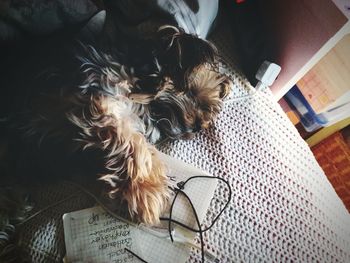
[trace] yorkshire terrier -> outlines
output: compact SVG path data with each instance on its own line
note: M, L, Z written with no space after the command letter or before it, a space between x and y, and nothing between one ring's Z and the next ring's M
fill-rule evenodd
M210 126L222 107L222 101L229 93L232 81L225 75L218 72L218 53L214 45L193 35L186 33L174 26L162 26L150 41L153 60L141 65L126 63L118 56L99 52L91 46L84 46L84 54L78 57L80 63L81 83L76 87L64 85L57 89L48 87L39 93L31 96L30 100L17 118L23 137L40 141L62 142L69 151L79 153L88 149L96 152L103 157L103 166L97 178L107 184L106 192L111 199L126 201L130 217L147 224L158 223L160 215L165 208L169 197L168 183L164 164L160 160L154 144L166 138L175 139L190 138L197 132Z

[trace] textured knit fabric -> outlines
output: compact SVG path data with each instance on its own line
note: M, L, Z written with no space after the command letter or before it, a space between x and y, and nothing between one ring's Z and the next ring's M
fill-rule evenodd
M223 262L350 262L350 216L315 160L310 150L270 94L266 94L258 92L249 100L227 104L213 128L200 134L192 141L178 141L161 148L164 152L229 181L233 191L233 197L228 208L224 212L221 218L208 233L204 234L207 247ZM224 187L219 187L208 211L207 226L218 213L229 194ZM190 262L200 262L199 252L191 256Z

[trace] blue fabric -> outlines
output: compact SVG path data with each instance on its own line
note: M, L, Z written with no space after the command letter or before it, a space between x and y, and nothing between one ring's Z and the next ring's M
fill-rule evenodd
M175 25L180 27L187 33L194 34L201 38L206 38L218 13L219 0L120 0L116 1L106 2L107 10L111 12L114 19L118 25L124 27L122 30L126 33L132 34L140 36L144 35L148 35L162 25L167 24Z
M183 28L186 33L194 34L201 38L205 39L207 36L218 13L218 0L173 0L159 0L158 3L161 8L166 12L170 13L175 19L179 27Z

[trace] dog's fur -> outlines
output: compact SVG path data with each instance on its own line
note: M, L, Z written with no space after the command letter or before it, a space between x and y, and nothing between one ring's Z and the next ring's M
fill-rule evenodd
M79 87L65 86L55 89L48 88L43 92L36 94L17 119L24 137L41 141L61 141L70 151L78 153L88 149L95 151L103 157L103 167L97 178L107 184L107 193L110 198L126 201L130 215L140 221L149 224L157 223L169 196L164 163L159 160L156 148L152 145L165 138L175 139L192 137L193 133L210 126L221 109L223 98L228 94L230 87L230 79L218 71L217 63L218 55L216 49L211 43L184 32L173 26L161 27L151 42L153 60L141 66L135 66L115 56L99 52L90 46L85 46L83 54L79 58L81 65L81 74L83 79Z

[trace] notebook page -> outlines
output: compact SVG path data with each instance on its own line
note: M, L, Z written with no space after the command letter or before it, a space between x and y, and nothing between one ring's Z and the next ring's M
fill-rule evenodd
M92 208L86 209L66 214L63 216L64 232L66 248L66 257L68 262L92 262L97 263L108 262L139 263L139 261L125 250L126 247L137 254L137 255L142 256L137 241L135 228L130 225L130 224L123 222L107 213L100 207L94 207Z
M139 232L138 239L143 256L143 258L146 262L153 263L185 263L189 257L190 251L190 247L178 242L172 243L168 237L168 233L166 238L161 238L154 235L148 233L142 230L138 230Z
M127 248L148 262L157 263L183 263L188 259L190 251L190 247L177 242L172 243L169 238L167 233L158 237L148 232L112 217L100 207L95 207L66 214L63 217L65 242L66 244L66 261L70 263L73 262L85 262L98 263L102 262L121 263L139 263L140 261L124 250Z

